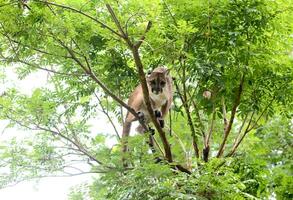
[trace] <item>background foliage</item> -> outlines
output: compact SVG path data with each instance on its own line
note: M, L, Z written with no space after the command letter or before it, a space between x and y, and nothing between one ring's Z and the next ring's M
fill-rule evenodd
M80 1L59 0L50 2L39 0L24 1L0 0L0 47L2 78L5 84L5 75L10 69L17 73L19 79L24 79L41 70L48 72L48 84L35 90L29 95L10 86L0 98L0 119L9 121L9 126L31 131L33 136L20 140L15 138L6 143L0 142L1 188L24 180L48 176L69 176L93 172L94 182L72 190L69 199L80 199L88 197L92 199L265 199L272 197L279 199L293 199L292 160L292 109L293 103L292 30L293 26L292 1L274 0L219 0L201 1L174 0ZM161 65L168 65L175 80L173 106L165 132L172 149L173 163L154 163L154 156L161 156L160 151L155 155L148 153L147 135L135 135L129 139L130 152L127 158L132 164L127 170L121 164L120 131L116 124L123 122L122 107L105 92L93 78L92 73L114 94L125 101L133 89L139 82L137 70L131 50L117 34L116 26L106 7L106 3L111 5L120 23L132 42L139 41L145 31L148 21L153 22L139 50L145 72ZM105 115L112 126L105 133L100 130L96 116ZM190 175L173 169L178 163L190 171ZM211 99L203 96L205 91L211 92ZM81 162L90 170L79 169ZM109 145L109 141L115 141L115 145ZM162 145L157 133L156 140Z

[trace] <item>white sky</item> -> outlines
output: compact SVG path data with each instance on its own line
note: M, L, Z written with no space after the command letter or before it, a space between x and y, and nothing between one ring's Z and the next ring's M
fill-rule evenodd
M91 179L90 175L83 175L81 176L72 177L52 178L45 178L41 179L38 183L34 181L30 181L22 182L12 187L5 188L0 190L0 200L27 200L25 199L33 200L66 200L68 196L71 187L82 183Z
M84 183L91 180L91 175L87 174L89 175L84 175L71 177L43 178L39 182L35 181L28 181L22 182L14 186L8 187L0 190L0 200L21 200L25 199L34 200L64 200L68 199L68 195L71 187ZM35 88L40 87L45 85L47 81L47 72L42 72L34 73L25 79L20 81L16 78L15 74L11 71L7 71L6 73L8 80L0 80L0 94L2 94L7 88L12 86L18 88L22 93L30 94ZM20 131L14 128L6 129L2 135L1 132L5 128L6 122L0 120L0 143L8 139L17 134L20 135ZM107 121L103 116L99 116L93 125L97 125L94 129L98 128L99 132L108 132L113 130L111 129L109 130L110 125ZM121 130L121 127L117 126L118 130Z

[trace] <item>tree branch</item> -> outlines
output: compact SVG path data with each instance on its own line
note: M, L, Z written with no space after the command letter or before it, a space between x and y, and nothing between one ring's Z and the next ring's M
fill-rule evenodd
M139 48L140 46L143 42L147 33L151 28L152 24L150 20L147 25L146 29L144 33L141 37L139 41L134 45L136 47L134 48Z
M265 112L273 102L275 100L276 96L274 96L264 109L257 119L252 127L247 130L250 131L255 128L258 122L261 118Z
M12 121L19 125L19 126L24 127L30 130L40 130L52 133L55 136L59 135L59 136L72 144L76 147L77 147L78 151L79 151L88 157L92 160L103 166L109 168L113 168L109 166L107 166L102 162L98 160L94 157L91 155L84 149L83 148L68 137L62 134L61 132L52 130L47 128L42 127L37 124L33 124L35 125L35 127L31 127L24 124L18 120L15 119L7 115L6 116L7 118Z
M155 126L158 132L164 147L165 155L168 162L172 162L173 161L172 156L170 145L167 140L165 133L162 129L158 122L156 116L155 118L154 112L152 108L151 102L150 100L149 93L145 76L143 69L143 67L139 54L138 49L134 48L132 52L133 54L134 59L139 75L140 82L141 82L144 99L145 105L146 103L147 110L150 116L151 120Z
M60 40L57 38L55 38L68 52L71 56L74 61L82 68L87 75L103 89L105 93L112 97L113 99L125 108L138 119L139 119L139 117L135 110L129 106L125 103L119 98L109 89L103 84L101 80L98 79L92 71L88 68L78 59L73 51Z
M108 30L112 33L120 37L124 37L118 33L107 25L99 20L83 12L82 11L72 7L68 6L55 3L46 1L38 0L34 0L37 2L38 2L48 5L48 4L51 5L62 8L68 10L69 10L84 16L94 21L99 24L102 28L104 28Z
M221 157L224 151L226 142L232 127L236 113L237 108L240 103L241 95L243 91L243 88L245 75L241 75L240 82L238 89L236 93L236 97L232 108L231 115L229 122L227 126L227 127L224 132L224 136L223 140L221 144L218 152L217 155L218 158Z
M239 140L241 135L242 129L243 129L248 117L249 113L249 111L245 116L245 117L242 123L240 128L239 129L238 133L234 141L233 146L234 147ZM248 124L248 126L247 126L248 128L252 120L254 114L254 110L250 117Z
M252 121L252 119L254 112L252 114L251 118L247 127L244 133L238 141L237 139L237 142L233 145L232 149L226 157L230 157L233 156L239 146L243 140L246 135L253 129L254 129L257 123L263 115L270 105L271 105L275 98L275 95L272 99L267 105L259 116L255 122L253 126L250 127L250 125Z
M48 52L44 50L33 47L29 45L24 44L21 42L10 38L10 42L11 40L12 42L20 45L24 47L26 47L30 49L38 52L44 54L56 57L71 58L71 57L63 55L56 54Z
M213 105L213 109L211 123L209 132L207 138L206 136L205 144L205 148L203 150L203 160L206 162L208 162L210 147L209 142L210 144L210 139L212 135L214 127L214 123L216 116L216 111L214 103Z
M19 62L30 66L34 68L49 72L60 75L67 76L79 76L77 77L84 75L82 74L76 74L78 73L71 74L60 72L50 69L49 69L42 67L36 65L25 61L23 60L17 59L16 62Z

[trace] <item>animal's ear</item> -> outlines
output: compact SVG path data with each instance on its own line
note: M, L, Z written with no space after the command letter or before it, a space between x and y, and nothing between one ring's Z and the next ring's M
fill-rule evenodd
M149 78L151 76L152 72L151 70L148 70L146 74L146 78Z
M166 75L169 75L170 73L170 69L165 69L167 70L163 73Z
M146 80L149 80L151 76L151 71L148 71L146 75Z

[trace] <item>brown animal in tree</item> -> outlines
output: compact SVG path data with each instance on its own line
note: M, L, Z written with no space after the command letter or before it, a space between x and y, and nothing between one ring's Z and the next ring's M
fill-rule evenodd
M152 107L155 113L155 115L159 120L161 127L164 127L164 123L163 119L167 114L171 106L173 97L172 86L172 78L169 74L169 70L164 67L156 67L151 73L147 75L146 79L151 101ZM143 119L146 124L149 124L151 120L145 103L143 95L142 86L138 85L135 89L130 96L128 101L128 105L134 109ZM124 123L123 128L122 138L124 141L123 152L127 152L127 147L126 142L130 132L131 127L131 123L136 120L137 120L135 116L128 112ZM143 126L139 125L136 129L136 132L143 133L147 130L144 130Z

